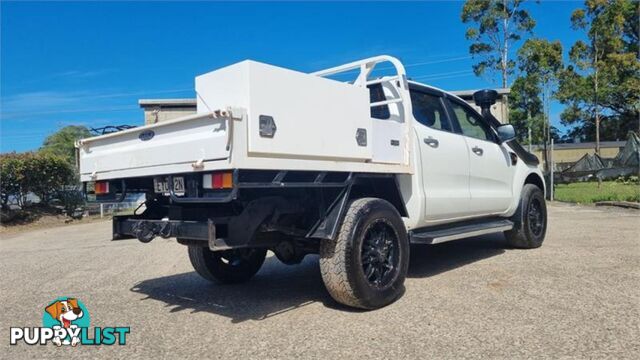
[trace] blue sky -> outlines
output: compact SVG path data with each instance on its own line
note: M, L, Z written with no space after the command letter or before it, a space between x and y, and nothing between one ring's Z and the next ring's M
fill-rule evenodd
M499 86L488 78L476 78L471 71L472 60L468 54L468 42L464 39L465 25L460 22L461 2L377 3L222 3L215 2L57 3L18 3L2 1L1 6L1 43L0 88L1 92L0 147L1 152L37 149L47 135L66 125L104 126L110 124L142 125L142 112L136 103L139 98L194 97L193 80L196 75L245 59L251 59L303 71L311 71L383 53L399 57L406 65L410 77L447 90L457 90ZM527 5L536 21L535 35L562 42L566 51L581 35L570 28L569 15L581 2L545 2ZM561 108L556 103L551 110L552 122L557 123Z

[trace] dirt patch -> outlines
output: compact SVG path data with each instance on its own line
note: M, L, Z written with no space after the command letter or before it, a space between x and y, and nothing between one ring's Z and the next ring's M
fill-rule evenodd
M4 224L0 225L0 237L4 238L9 235L22 233L28 231L49 228L74 225L95 222L108 221L110 218L101 218L98 216L91 216L85 217L79 220L71 218L67 216L55 214L38 214L37 217L32 217L30 221L25 221L15 222L11 224Z

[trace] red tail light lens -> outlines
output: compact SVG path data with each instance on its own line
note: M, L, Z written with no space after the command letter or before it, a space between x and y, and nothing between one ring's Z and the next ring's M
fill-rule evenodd
M109 193L109 182L107 181L99 181L95 183L95 193L96 195L107 194Z
M203 188L208 189L229 189L233 187L233 178L231 172L219 172L217 173L203 174Z

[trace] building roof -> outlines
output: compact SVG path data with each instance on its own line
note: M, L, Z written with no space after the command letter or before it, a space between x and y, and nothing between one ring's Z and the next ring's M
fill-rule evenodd
M583 142L579 143L554 143L554 150L567 149L591 149L595 148L595 142ZM600 141L600 148L620 148L625 146L626 141ZM532 150L540 150L544 148L543 145L532 145ZM523 146L526 147L526 145Z
M165 107L196 107L196 98L176 98L174 99L140 99L138 102L140 107L144 108L147 107L154 107L158 106Z
M472 94L482 89L475 89L473 90L466 90L448 91L451 93L463 99L468 100L472 100ZM496 88L498 89L493 89L498 92L499 97L510 94L510 88Z
M175 98L173 99L141 99L138 101L140 108L155 107L196 107L196 98ZM471 100L474 92L479 90L460 90L458 91L451 91L449 92L465 100ZM510 88L499 88L495 89L500 97L510 93Z

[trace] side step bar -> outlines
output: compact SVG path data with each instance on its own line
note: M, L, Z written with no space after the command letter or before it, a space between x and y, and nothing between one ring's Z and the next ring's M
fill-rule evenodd
M491 220L482 222L468 223L464 223L447 227L418 229L410 233L410 242L414 244L435 244L458 239L506 231L512 229L514 225L510 220L502 219L498 220Z

